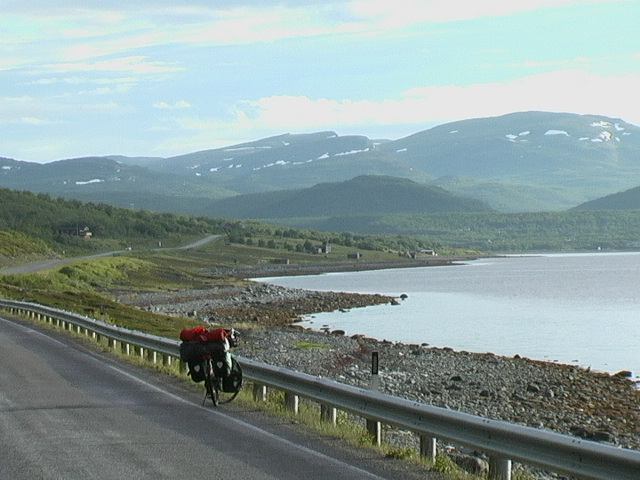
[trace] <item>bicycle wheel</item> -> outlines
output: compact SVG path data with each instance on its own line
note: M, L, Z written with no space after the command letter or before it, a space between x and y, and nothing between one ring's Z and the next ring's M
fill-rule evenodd
M211 361L212 360L207 360L206 364L205 373L205 379L204 383L205 387L205 394L202 405L204 406L206 402L207 398L210 398L214 406L218 406L219 402L219 390L217 387L218 378L215 375Z

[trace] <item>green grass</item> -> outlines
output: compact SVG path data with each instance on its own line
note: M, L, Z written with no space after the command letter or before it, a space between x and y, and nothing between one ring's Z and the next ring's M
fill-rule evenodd
M54 255L53 250L43 241L15 231L0 231L0 266L7 266L23 260L34 260L45 257Z

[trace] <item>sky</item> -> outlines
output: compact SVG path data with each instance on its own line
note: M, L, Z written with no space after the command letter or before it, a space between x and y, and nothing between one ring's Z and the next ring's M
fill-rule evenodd
M279 134L332 130L341 135L356 134L377 138L396 139L450 121L530 110L607 115L640 125L640 0L211 0L203 1L157 0L0 0L0 156L39 162L92 155L169 156L226 146Z

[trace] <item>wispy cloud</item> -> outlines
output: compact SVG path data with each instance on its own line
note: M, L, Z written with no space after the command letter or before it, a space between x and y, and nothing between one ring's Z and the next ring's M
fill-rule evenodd
M180 100L172 103L170 102L161 101L153 103L153 107L158 109L165 110L179 110L191 108L191 104L184 100Z
M406 126L409 133L437 124L461 119L499 115L517 111L539 110L544 111L562 111L587 114L600 114L618 117L640 125L640 98L634 93L640 82L640 74L616 76L601 76L578 70L565 70L520 78L507 82L483 83L464 86L450 85L419 87L408 90L398 99L356 101L322 98L315 99L304 96L273 96L240 102L236 105L231 118L184 117L175 119L175 126L182 130L179 136L165 139L157 148L162 153L174 153L225 145L246 140L252 136L330 129L339 131L356 130L362 133L375 126Z
M22 9L15 5L7 16L12 27L5 32L3 42L7 45L13 45L20 54L0 63L0 69L43 63L42 49L57 64L71 67L75 62L90 61L107 56L127 56L144 48L172 45L232 45L271 42L280 39L351 33L368 33L393 30L422 23L438 23L494 16L504 16L544 8L555 8L575 4L620 2L625 0L520 0L514 3L501 0L455 0L448 2L437 0L355 0L349 1L285 3L261 2L206 3L190 5L174 5L138 4L130 6L103 6L99 3L87 4L80 2L76 8L44 8L40 11L26 6ZM171 66L150 65L146 62L147 68L175 72ZM53 36L62 39L61 45L49 41ZM35 44L42 48L35 50L31 47Z
M626 0L521 0L509 2L502 0L452 0L445 2L441 0L396 0L392 2L385 0L354 0L348 4L349 11L360 21L368 23L370 27L376 26L385 29L398 28L421 23L440 23L489 17L506 16L524 12L547 8L556 8L571 5L578 5L604 3L619 3Z
M130 107L111 100L100 102L66 102L64 98L55 97L44 99L26 95L15 97L0 97L0 124L7 125L22 125L37 126L52 125L67 122L75 122L85 114L125 113L130 111Z
M84 72L84 73L107 72L127 73L141 75L149 75L169 73L183 70L183 68L177 65L164 62L154 61L150 61L146 56L130 56L92 62L76 62L54 63L41 66L44 71L63 73Z

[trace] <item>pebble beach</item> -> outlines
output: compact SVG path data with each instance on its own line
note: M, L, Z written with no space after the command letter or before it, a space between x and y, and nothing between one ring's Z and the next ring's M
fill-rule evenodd
M121 295L118 300L146 309L173 315L192 316L204 322L238 326L242 332L241 346L235 351L238 355L363 387L369 385L371 352L378 351L380 359L380 389L386 393L453 410L572 435L589 440L640 450L640 390L622 373L615 375L595 372L573 366L531 360L526 358L497 356L491 353L473 353L429 346L427 338L423 344L407 344L383 341L358 335L347 337L341 331L325 332L306 330L295 324L303 317L322 311L346 310L363 306L398 301L392 297L329 292L315 292L250 282L240 286L229 286L212 289L130 295Z

